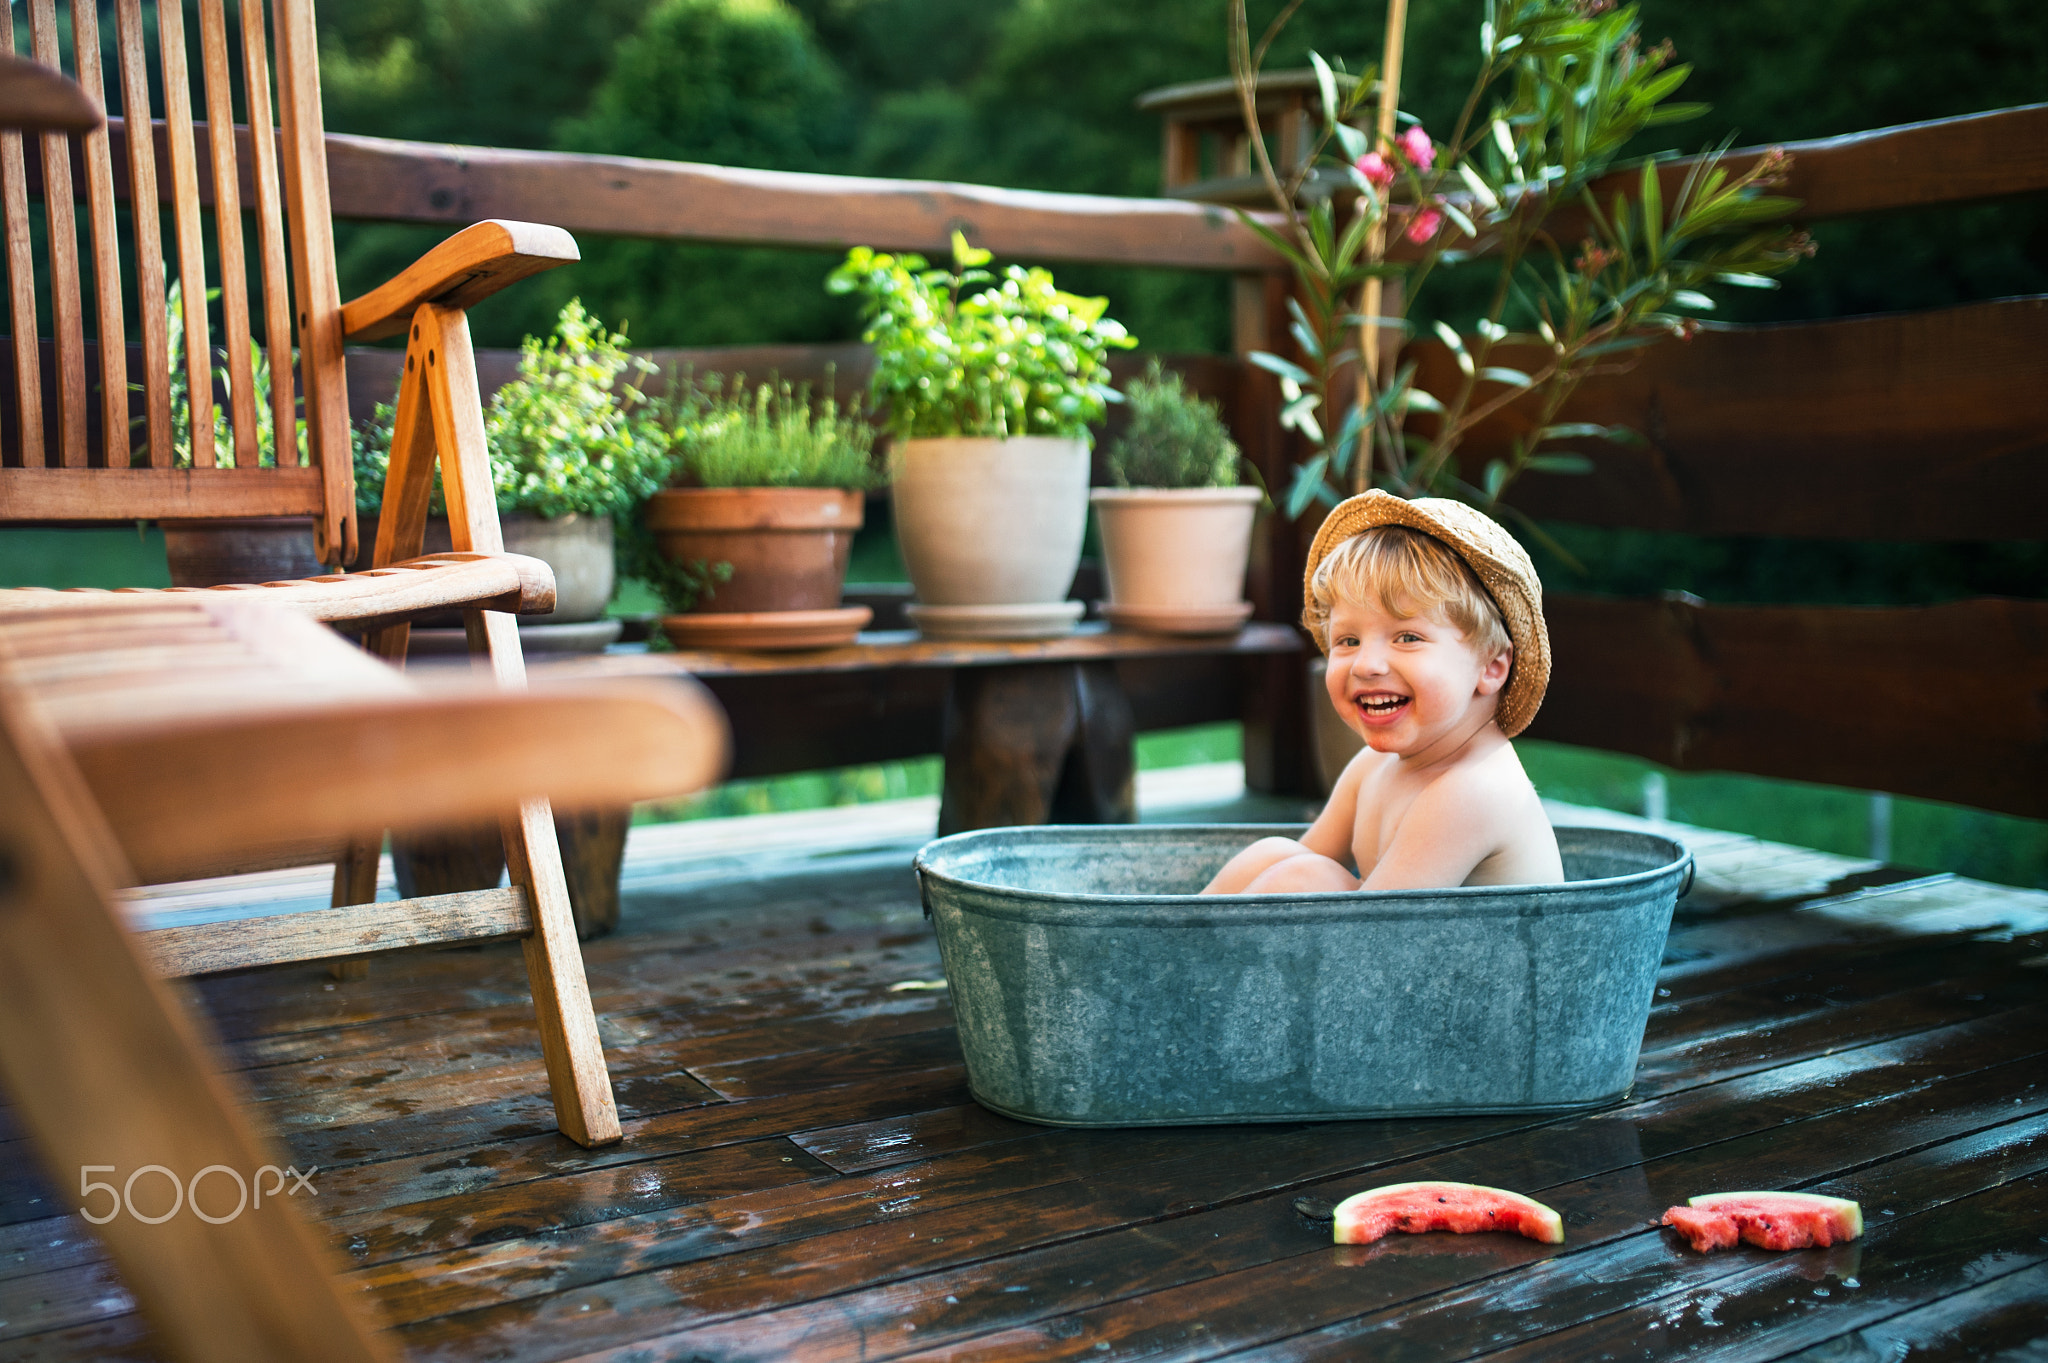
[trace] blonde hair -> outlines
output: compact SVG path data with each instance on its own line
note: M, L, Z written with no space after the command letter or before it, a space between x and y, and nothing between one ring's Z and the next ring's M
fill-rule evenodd
M1401 525L1379 525L1355 535L1338 546L1318 566L1311 583L1311 603L1304 613L1304 623L1324 643L1330 614L1338 600L1353 602L1375 601L1393 614L1404 616L1435 615L1463 633L1482 658L1491 659L1513 644L1498 606L1468 564L1455 551L1433 537Z

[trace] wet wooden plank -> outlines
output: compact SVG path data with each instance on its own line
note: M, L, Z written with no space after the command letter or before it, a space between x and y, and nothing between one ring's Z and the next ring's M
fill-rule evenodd
M1786 1363L1823 1363L1827 1360L1867 1360L1912 1358L1930 1363L1948 1363L2001 1356L2023 1356L2030 1346L2038 1353L2048 1315L2048 1265L2037 1264L1842 1336L1835 1336L1787 1357Z
M938 1160L873 1176L907 1203L896 1218L879 1220L865 1207L857 1224L831 1229L831 1218L800 1238L606 1285L604 1300L619 1318L595 1319L581 1290L466 1314L460 1322L425 1322L404 1332L410 1349L505 1348L525 1357L545 1356L543 1341L554 1330L572 1330L586 1348L597 1335L623 1344L652 1320L753 1317L785 1300L827 1296L1056 1242L1099 1238L1103 1234L1374 1169L1373 1182L1425 1176L1472 1177L1441 1171L1444 1160L1498 1168L1511 1144L1533 1160L1590 1159L1595 1170L1633 1163L1868 1101L1967 1065L2035 1051L2039 1020L2032 1010L1950 1030L1937 1042L1895 1043L1665 1099L1624 1114L1603 1114L1542 1126L1514 1118L1327 1124L1257 1133L1222 1128L1174 1131L1066 1132L995 1148L967 1160ZM973 1171L1013 1169L995 1221L981 1205L991 1185ZM967 1192L943 1193L949 1170Z
M926 1346L944 1323L980 1313L973 1330L1047 1314L1047 1305L1078 1296L1077 1283L1113 1296L1195 1283L1193 1298L1204 1301L1227 1264L1330 1255L1325 1230L1303 1224L1291 1209L1291 1196L1303 1187L1349 1192L1369 1180L1358 1174L1285 1188L1259 1187L1259 1171L1221 1169L1198 1170L1190 1160L1167 1163L1162 1180L1186 1197L1177 1214L1155 1187L1139 1190L1113 1169L1095 1179L1002 1200L999 1222L970 1207L927 1213L907 1223L833 1237L660 1275L669 1293L637 1278L627 1299L612 1284L615 1307L708 1320L688 1333L662 1336L660 1353L738 1358L846 1357L857 1347L870 1358ZM1563 1178L1630 1166L1655 1150L1632 1150L1627 1123L1612 1116L1530 1130L1373 1169L1370 1183L1420 1177L1493 1178L1517 1187L1543 1188ZM1551 1255L1549 1248L1501 1235L1454 1242L1449 1261L1463 1272L1494 1271ZM1910 1125L1896 1137L1908 1145L1923 1143L1942 1120L1985 1125L1983 1112L1969 1110L1966 1079L1919 1105L1898 1104ZM1758 1147L1832 1167L1841 1150L1838 1139L1788 1140L1776 1122L1759 1133ZM984 1355L991 1358L1060 1354L1059 1341L1076 1337L1061 1326L1013 1353L1014 1339ZM582 1314L579 1293L545 1312L515 1311L531 1329ZM1640 1189L1615 1224L1635 1230L1656 1214L1640 1210L1656 1196ZM1337 1291L1318 1285L1326 1310L1373 1289L1355 1277ZM2005 1076L1975 1079L1977 1094L2000 1108ZM819 1304L778 1309L761 1298L776 1288ZM1580 1203L1558 1202L1569 1215L1616 1200L1611 1188ZM1871 1149L1877 1153L1891 1137L1880 1111L1872 1122ZM612 1333L616 1322L592 1322L577 1341L587 1347L593 1332ZM1189 1320L1185 1299L1164 1314L1179 1329ZM858 1246L858 1253L820 1255L835 1238ZM434 1332L431 1324L399 1332L415 1345ZM1148 1213L1114 1235L1115 1214ZM1330 1128L1312 1128L1298 1139L1328 1141ZM1246 1297L1263 1301L1273 1284L1264 1281Z

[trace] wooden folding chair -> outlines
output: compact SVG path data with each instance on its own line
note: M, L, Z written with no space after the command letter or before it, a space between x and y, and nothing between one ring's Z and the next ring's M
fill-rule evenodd
M234 53L224 0L200 0L197 62L190 59L182 5L155 5L162 119L144 120L153 103L142 0L113 0L116 41L103 78L98 4L70 6L70 53L80 86L97 103L118 87L127 116L80 135L44 131L32 166L20 132L0 132L0 193L11 322L12 402L0 416L0 522L63 523L310 515L319 558L332 566L353 561L357 546L343 341L411 332L373 572L264 589L318 619L374 625L368 647L394 662L404 657L409 619L425 611L464 608L472 646L506 687L524 684L514 612L550 611L553 582L544 565L503 555L465 309L514 280L577 258L574 242L559 228L487 221L460 232L389 283L344 306L338 297L311 0L272 0L276 61L271 63L261 0L239 5L240 51ZM574 1017L561 1011L581 990L581 966L548 804L532 801L504 830L514 889L486 892L499 917L528 902L537 925L527 952L563 1132L586 1145L617 1139L618 1126L587 1005ZM336 860L336 909L374 899L378 833L301 860ZM188 420L176 430L167 298L168 245L184 302L182 341ZM456 554L418 561L436 459L450 507ZM26 0L31 53L45 68L63 67L55 0ZM268 410L260 415L251 317L261 315L270 386ZM218 317L225 355L216 350L206 268L209 246L220 264ZM89 221L90 310L84 291L74 169ZM119 200L131 208L133 280L123 281ZM367 950L345 914L325 936L339 948ZM46 250L36 259L30 192L39 189ZM0 6L0 49L13 50L13 10ZM276 433L274 464L266 467L258 433L266 421ZM46 301L55 337L38 342L38 295ZM190 969L208 959L166 950L159 958ZM253 204L254 236L245 239L244 204ZM157 207L162 203L173 221L167 242ZM293 437L303 411L305 451ZM125 343L131 317L141 344ZM194 122L195 92L207 118Z
M356 1293L334 1281L328 1250L292 1210L282 1156L258 1136L206 1033L150 968L152 944L125 930L113 891L141 877L176 873L196 860L257 856L279 845L357 837L390 823L445 822L506 813L507 800L580 807L681 794L713 778L724 757L723 720L707 697L666 683L509 693L485 684L425 695L324 628L248 592L57 595L64 604L0 615L0 1079L58 1188L93 1222L142 1308L177 1356L205 1360L360 1360L385 1357ZM545 907L538 901L509 916L490 909L392 914L382 930L416 942L530 929ZM590 1012L577 972L547 980L565 1011Z

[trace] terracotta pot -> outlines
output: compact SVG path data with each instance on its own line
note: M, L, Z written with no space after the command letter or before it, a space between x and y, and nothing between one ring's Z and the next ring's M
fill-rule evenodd
M521 617L521 626L566 624L601 619L610 601L615 583L613 522L607 517L572 514L550 519L527 513L502 513L500 520L506 551L542 559L549 564L556 578L557 606L549 615ZM452 549L451 529L445 517L431 517L426 524L422 553L446 553ZM378 523L376 515L360 517L360 550L351 572L370 567ZM460 627L459 612L418 621L423 628Z
M986 633L1004 635L1000 622L1008 616L1041 622L1025 626L1033 633L1066 633L1080 612L1061 609L1078 567L1086 522L1090 454L1083 440L1048 437L922 439L903 441L897 447L892 496L896 536L919 604L910 611L928 633L943 617L945 634L976 635L974 611L985 610L993 627Z
M836 488L702 488L659 491L646 506L646 523L663 555L677 562L730 563L731 576L698 602L692 612L725 614L827 610L838 607L854 536L864 519L864 494Z
M227 520L168 520L161 522L172 586L203 587L290 580L329 572L315 555L311 518L247 518Z
M1091 494L1101 534L1109 600L1119 606L1156 607L1204 607L1234 604L1242 599L1254 520L1262 494L1254 487L1198 489L1095 489Z

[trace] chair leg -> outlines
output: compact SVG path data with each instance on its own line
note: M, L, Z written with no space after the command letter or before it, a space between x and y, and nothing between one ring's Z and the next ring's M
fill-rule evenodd
M0 1078L56 1187L89 1219L162 1342L179 1357L214 1360L296 1359L356 1363L386 1358L356 1290L336 1281L325 1245L271 1184L277 1160L238 1105L239 1087L218 1069L205 1029L154 976L119 919L110 888L126 879L112 836L73 766L48 752L38 725L0 691ZM151 1216L170 1203L173 1181L181 1209L203 1196L207 1215L171 1215L152 1225L136 1216L135 1198Z
M509 876L527 895L535 926L523 943L558 1122L563 1133L586 1147L618 1142L622 1134L590 999L550 805L542 799L526 801L503 825ZM410 414L414 431L430 428L449 513L453 546L460 551L497 552L504 548L482 423L482 407L465 313L428 303L416 311L406 377L426 411L400 414L401 425ZM503 612L469 611L464 616L472 655L487 662L500 687L523 689L527 681L515 617ZM409 472L412 497L424 486L423 474Z
M585 1147L614 1143L623 1137L590 999L551 806L545 798L521 802L518 813L503 822L505 852L510 881L525 890L535 926L522 944L558 1121L563 1133ZM471 611L465 614L472 653L487 660L502 685L524 686L525 677L515 618L502 612Z
M381 853L381 839L351 840L336 861L331 904L336 907L374 902L376 894L376 882ZM339 981L361 980L369 976L369 960L362 956L333 958L328 964L329 977Z

